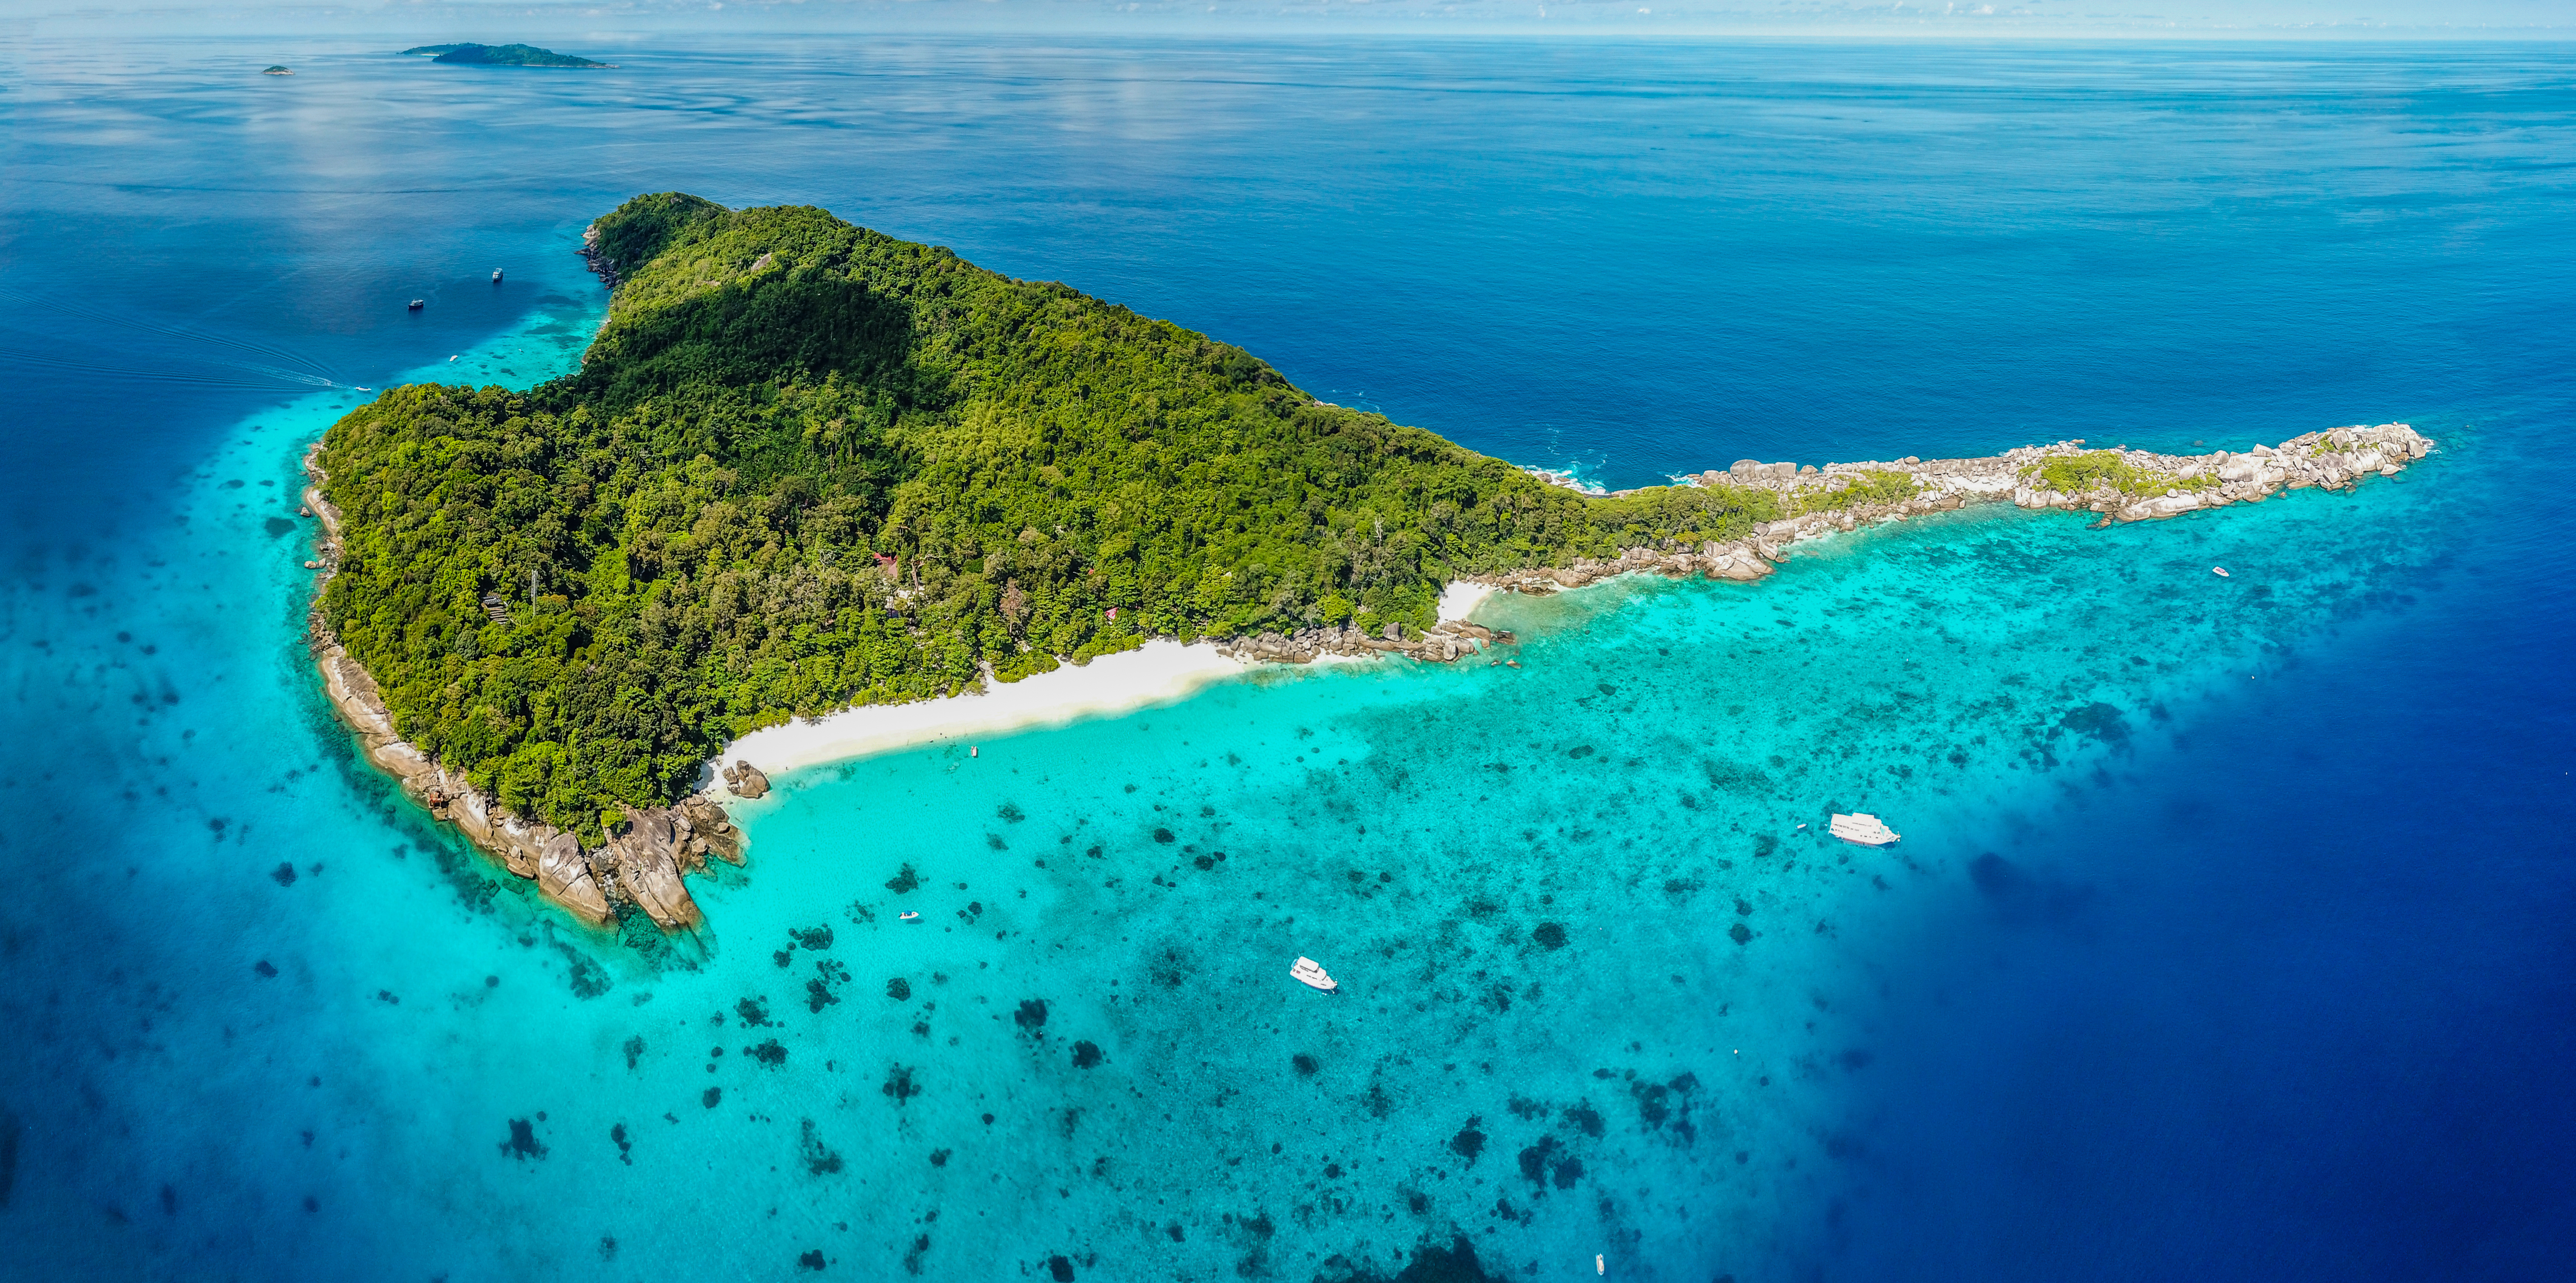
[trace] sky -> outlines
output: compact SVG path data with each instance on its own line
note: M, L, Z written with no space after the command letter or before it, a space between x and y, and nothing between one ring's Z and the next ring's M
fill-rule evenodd
M602 46L693 33L842 32L1081 34L1186 36L1371 34L1633 36L1788 36L1877 39L2073 38L2215 38L2326 39L2445 38L2576 39L2576 0L1893 0L1864 4L1846 0L327 0L317 3L252 3L245 0L0 0L0 38L299 34L318 37L510 40L548 38Z

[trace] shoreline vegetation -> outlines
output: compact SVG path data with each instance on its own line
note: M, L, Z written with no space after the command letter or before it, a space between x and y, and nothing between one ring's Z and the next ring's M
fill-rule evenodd
M640 915L667 932L700 924L682 878L745 852L723 803L764 796L773 770L1162 703L1256 663L1393 655L1449 663L1512 641L1464 617L1484 592L1559 592L1632 572L1758 582L1801 540L1979 501L2094 511L2109 521L2145 520L2395 472L2431 448L2406 425L2338 429L2235 455L2167 456L2063 442L1974 459L1799 466L1746 460L1666 486L1590 497L1382 417L1320 403L1241 350L1050 283L1015 280L801 207L733 211L675 192L632 199L585 232L583 253L613 292L609 315L576 372L535 389L400 386L342 418L307 457L306 509L322 522L310 640L332 701L380 769L541 893L596 926Z

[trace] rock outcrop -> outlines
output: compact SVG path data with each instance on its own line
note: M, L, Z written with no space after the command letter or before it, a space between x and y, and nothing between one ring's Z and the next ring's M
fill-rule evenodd
M1216 642L1220 653L1248 662L1308 663L1327 656L1358 657L1393 654L1430 662L1452 662L1480 652L1494 644L1507 644L1517 639L1508 632L1499 632L1468 621L1444 621L1428 631L1408 634L1398 625L1388 624L1380 634L1368 634L1349 626L1306 629L1286 634L1271 632Z
M610 903L594 875L579 842L572 834L556 831L542 849L535 878L542 894L593 924L605 924L612 915Z
M692 795L681 802L677 808L689 824L690 837L684 851L694 863L694 871L704 870L706 857L711 855L739 868L745 863L746 840L741 830L734 827L722 807L705 795Z
M605 850L611 883L665 931L689 929L701 923L703 917L682 883L681 855L687 840L685 821L675 826L673 808L627 809L625 824L609 837Z
M746 761L737 759L734 764L723 768L721 775L726 784L736 795L749 800L756 800L765 796L769 790L769 782L765 775Z
M665 930L691 929L704 919L682 882L684 874L706 872L708 854L740 867L745 861L746 838L714 799L697 793L670 807L628 810L624 822L597 848L585 849L576 835L514 814L460 773L450 771L400 735L375 681L342 647L321 615L318 595L308 618L308 642L334 710L356 735L367 760L390 775L435 818L453 824L512 875L534 881L541 894L588 923L605 926L630 904ZM322 524L316 579L326 581L337 568L341 525L338 511L322 496L317 444L304 462L314 482L304 494L304 505Z

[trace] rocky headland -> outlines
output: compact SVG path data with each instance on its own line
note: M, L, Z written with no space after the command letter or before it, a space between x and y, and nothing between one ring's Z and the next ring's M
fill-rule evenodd
M308 614L307 639L333 708L358 737L367 760L390 775L435 818L452 824L511 874L534 882L542 895L588 923L604 927L625 907L640 911L664 931L692 930L704 919L683 883L686 875L707 873L710 857L739 867L745 863L747 838L708 791L697 792L668 807L627 810L623 822L609 828L604 843L587 847L573 833L518 817L463 775L447 768L401 736L373 677L345 651L322 616L318 585L336 571L342 526L339 512L324 498L317 444L304 460L311 481L302 497L306 511L322 525L315 559L305 564L317 572L317 599ZM723 783L734 796L755 800L768 792L767 778L746 762L722 768Z
M2306 487L2348 491L2369 475L2392 477L2430 452L2434 443L2405 424L2340 427L2242 451L2177 456L2125 449L2090 450L2081 439L2015 449L1988 457L1806 465L1748 460L1678 480L1685 485L1750 487L1774 492L1782 509L1803 514L1761 524L1743 539L1686 546L1626 548L1614 559L1578 559L1566 567L1526 569L1475 580L1501 590L1541 595L1635 573L1752 582L1772 574L1796 542L1979 503L2010 502L2021 508L2087 511L2102 514L2098 525L2170 518L2190 512L2256 501ZM1247 661L1305 663L1324 657L1399 654L1429 662L1455 662L1513 638L1460 619L1414 633L1390 625L1378 635L1334 627L1245 637L1220 643L1221 651ZM1873 492L1904 491L1902 499L1841 505L1833 501L1841 491L1864 485Z

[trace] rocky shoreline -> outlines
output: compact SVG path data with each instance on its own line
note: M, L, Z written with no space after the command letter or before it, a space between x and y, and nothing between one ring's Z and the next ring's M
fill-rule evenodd
M2196 455L2166 455L2134 450L2087 450L2082 439L2025 447L1988 457L1808 465L1739 460L1728 469L1682 478L1682 484L1764 489L1801 515L1764 523L1739 540L1684 546L1626 548L1613 560L1579 559L1568 567L1528 569L1470 580L1502 590L1541 595L1638 573L1754 583L1772 573L1795 542L1980 503L2009 501L2021 508L2080 510L2102 514L2101 524L2170 518L2191 511L2265 500L2280 492L2311 487L2347 491L2368 475L2392 476L2429 453L2434 444L2404 423L2346 427L2293 437L2280 445ZM1513 638L1465 621L1444 621L1428 631L1369 635L1348 627L1265 634L1220 642L1221 652L1247 661L1305 663L1327 656L1403 655L1427 662L1455 662ZM1889 477L1902 477L1913 493L1893 502L1833 505L1833 495L1861 481L1884 484Z
M318 441L303 459L310 481L302 496L305 511L322 523L316 558L305 565L317 572L315 598L308 611L307 641L335 712L358 737L367 760L390 775L435 818L452 824L518 878L534 881L541 895L593 926L606 926L628 907L642 912L664 931L693 930L704 917L685 887L684 877L709 872L709 857L743 866L748 841L714 797L700 791L669 807L627 810L625 820L597 847L585 848L576 835L514 814L460 773L452 771L400 736L375 681L343 648L320 611L320 588L337 569L341 534L340 514L323 496ZM745 762L724 769L724 780L734 795L755 800L767 792L767 779Z
M2024 447L1984 458L1825 464L1822 468L1746 460L1681 482L1769 490L1795 515L1763 524L1741 539L1684 546L1627 548L1614 560L1580 559L1568 567L1527 569L1473 580L1498 589L1540 596L1638 572L1754 583L1771 574L1796 542L1977 503L2010 501L2021 508L2083 510L2102 514L2101 524L2160 519L2304 488L2349 489L2367 475L2391 476L2430 453L2433 443L2403 423L2309 433L2273 447L2191 456L2084 449L2082 440ZM305 510L321 522L315 599L308 612L308 642L334 709L360 740L365 756L440 820L451 823L506 869L585 922L603 927L632 909L667 931L691 931L704 920L683 879L710 871L710 858L742 866L748 841L717 800L715 780L670 807L631 808L602 844L586 848L575 834L514 815L494 797L401 737L373 678L343 649L322 615L319 594L340 560L341 516L324 497L319 441L306 454ZM1511 633L1450 619L1429 630L1326 628L1234 638L1217 643L1218 653L1248 663L1307 663L1329 656L1401 655L1425 662L1455 662L1516 641ZM750 800L766 795L769 780L746 761L721 768L722 794ZM1856 484L1908 494L1886 502L1838 504L1834 496Z

